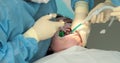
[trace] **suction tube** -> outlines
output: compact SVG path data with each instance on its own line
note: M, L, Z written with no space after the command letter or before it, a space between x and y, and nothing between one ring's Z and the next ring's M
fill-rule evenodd
M102 7L98 9L90 15L86 17L83 21L83 23L79 23L75 28L73 28L71 32L72 32L72 33L76 31L77 29L78 28L82 25L87 21L88 21L95 15L97 15L104 10L109 9L111 10L115 7L111 6L106 6Z

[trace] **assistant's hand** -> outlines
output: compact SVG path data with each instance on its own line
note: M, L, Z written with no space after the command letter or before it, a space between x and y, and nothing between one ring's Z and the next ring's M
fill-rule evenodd
M78 1L75 5L75 17L72 23L71 29L73 30L78 24L83 23L80 27L79 27L74 31L76 31L80 34L82 41L81 46L86 46L87 42L87 38L90 32L90 23L88 22L84 23L83 24L85 17L86 18L88 14L88 3L84 1Z
M77 24L74 23L73 22L71 27L72 29L76 27L79 23L83 23L80 27L78 27L76 31L79 33L82 39L82 45L83 47L86 46L88 37L90 32L90 23L88 22L84 23L82 21L84 20L78 19L79 20L78 24L76 23ZM74 20L74 22L76 21L78 20Z
M120 6L115 8L114 7L112 14L111 12L111 16L116 16L119 22L120 22Z
M57 22L58 21L54 22L50 21L50 19L54 17L55 19L56 15L57 14L49 14L51 15L46 15L37 20L33 27L28 30L24 35L26 36L24 37L30 37L34 38L38 41L47 39L52 37L54 34L58 29L60 27L64 26L64 22L63 21Z
M113 11L109 9L102 11L100 14L93 16L91 20L89 21L94 24L95 23L107 23L105 22L109 21L110 17L110 13ZM113 6L111 2L110 1L106 1L103 3L98 4L95 8L92 9L88 15L89 16L90 15L98 9L107 5L109 6Z
M79 14L81 13L76 13L75 16L74 20L73 20L71 28L72 30L78 25L81 23L82 25L78 27L75 31L76 31L80 34L82 41L81 46L84 46L82 47L86 46L87 42L87 39L89 35L90 31L90 23L88 21L84 22L85 17L86 19L87 14L86 13L82 14L84 13Z

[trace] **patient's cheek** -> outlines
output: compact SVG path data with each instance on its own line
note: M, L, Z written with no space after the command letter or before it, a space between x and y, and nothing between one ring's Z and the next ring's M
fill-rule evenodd
M79 35L68 35L66 36L61 38L61 37L56 36L53 38L51 47L53 51L57 52L60 51L67 49L71 47L79 44L80 40L81 39L77 36Z
M61 27L59 31L63 31L64 32L64 36L62 37L57 36L59 35L59 32L55 34L53 38L52 37L51 48L54 52L58 52L69 48L76 45L79 45L80 41L81 41L79 36L77 35L79 34L70 34L71 30L71 26L72 20L67 18L68 19L61 19L65 22L65 26ZM57 19L59 20L62 18Z

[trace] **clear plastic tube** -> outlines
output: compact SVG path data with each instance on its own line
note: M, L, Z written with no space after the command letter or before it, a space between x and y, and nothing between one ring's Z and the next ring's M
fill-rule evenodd
M115 7L111 6L105 6L103 7L102 7L98 9L90 15L86 17L83 21L84 22L79 24L74 28L73 28L71 32L72 32L72 33L76 31L77 29L78 28L87 21L88 21L95 15L97 15L104 10L109 9L111 10ZM111 24L112 24L112 23L111 22Z

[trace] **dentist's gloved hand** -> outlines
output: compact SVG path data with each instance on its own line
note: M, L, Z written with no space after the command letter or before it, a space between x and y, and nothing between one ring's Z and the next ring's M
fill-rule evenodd
M115 8L114 7L112 14L111 12L111 16L116 16L119 22L120 22L120 6Z
M37 20L35 24L34 23L33 27L32 27L23 35L26 37L34 38L38 41L47 39L52 37L54 34L59 28L60 27L64 26L64 22L63 21L57 22L58 21L54 22L50 21L51 18L55 18L56 16L56 14L49 14L51 15L46 15Z
M48 0L31 0L32 2L39 3L48 3L50 1Z
M98 15L94 15L90 21L90 22L94 24L95 23L107 23L105 22L109 21L110 17L110 13L113 11L109 9L107 9L103 11L99 14ZM95 8L92 9L88 15L89 16L90 15L98 9L99 9L107 5L108 6L113 6L110 0L107 0L103 3L98 4Z

